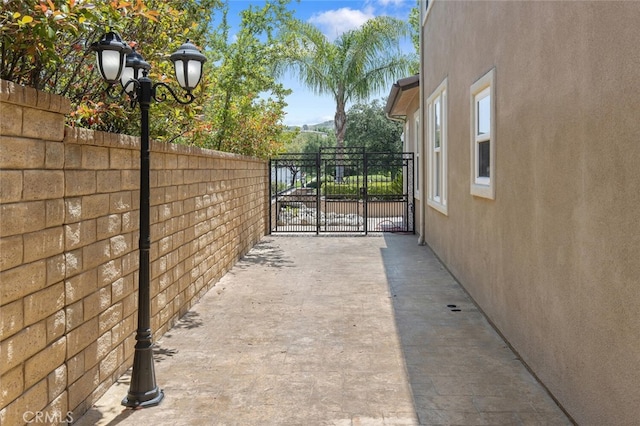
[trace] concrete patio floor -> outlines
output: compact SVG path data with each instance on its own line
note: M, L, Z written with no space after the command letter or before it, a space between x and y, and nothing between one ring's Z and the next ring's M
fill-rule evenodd
M363 237L266 237L246 256L166 334L155 345L155 369L158 386L165 390L165 400L158 406L141 410L126 409L119 404L129 389L128 375L123 376L76 424L81 425L527 425L572 425L565 415L496 332L427 246L418 246L415 235L384 235Z

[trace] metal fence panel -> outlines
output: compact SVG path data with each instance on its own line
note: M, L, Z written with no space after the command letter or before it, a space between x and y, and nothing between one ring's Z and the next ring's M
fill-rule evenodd
M321 148L318 153L284 154L270 160L271 216L271 233L344 233L367 234L371 232L414 232L413 167L413 153L367 153L363 148Z

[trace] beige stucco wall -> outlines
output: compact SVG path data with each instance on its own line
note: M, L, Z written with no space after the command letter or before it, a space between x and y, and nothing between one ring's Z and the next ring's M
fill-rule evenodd
M138 295L139 184L140 138L65 127L65 116L71 107L68 100L0 80L0 425L16 425L37 422L36 413L54 423L79 418L131 364L134 351ZM150 181L151 248L150 253L151 324L155 339L162 335L246 253L265 233L268 220L268 166L265 160L170 144L152 143Z
M423 30L421 89L425 99L448 76L448 217L426 206L426 240L577 424L586 425L632 425L640 418L640 226L640 2L450 2L435 0ZM495 68L496 118L495 201L470 195L470 86L491 69Z

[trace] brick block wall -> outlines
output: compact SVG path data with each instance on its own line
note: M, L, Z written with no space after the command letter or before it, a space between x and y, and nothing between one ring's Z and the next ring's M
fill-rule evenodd
M139 199L139 138L65 127L64 122L70 107L68 100L0 80L0 424L25 424L39 411L63 420L69 411L77 419L132 363L137 312ZM151 143L151 245L150 257L152 328L155 340L163 334L245 254L265 233L268 220L268 173L266 161L186 146Z

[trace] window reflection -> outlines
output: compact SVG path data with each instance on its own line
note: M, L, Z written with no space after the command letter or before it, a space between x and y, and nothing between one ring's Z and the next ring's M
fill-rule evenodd
M477 100L477 134L481 135L490 134L490 122L491 118L490 105L490 94L486 93L488 94L482 98Z

